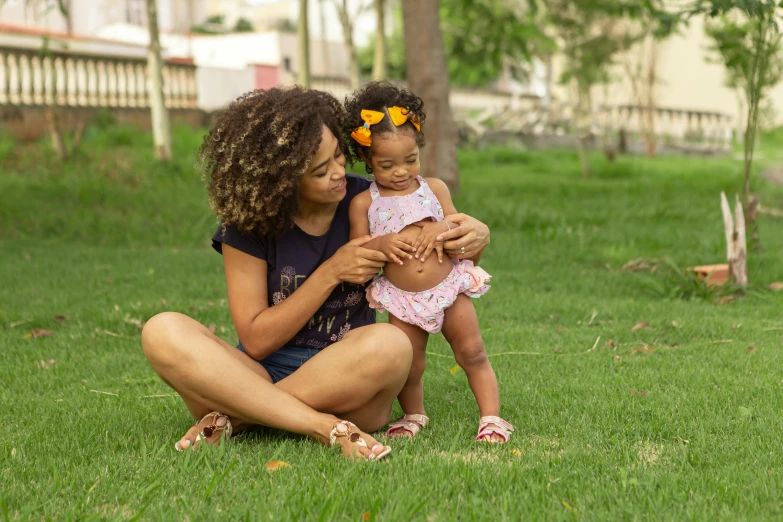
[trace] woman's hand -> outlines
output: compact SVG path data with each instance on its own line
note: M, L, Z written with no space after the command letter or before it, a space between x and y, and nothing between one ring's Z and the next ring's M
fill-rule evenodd
M373 278L389 260L385 254L379 251L362 247L371 240L371 236L362 236L351 241L339 249L326 263L337 284L344 282L356 284L363 284Z
M445 217L445 221L449 222L452 226L451 230L440 234L437 238L438 241L444 241L444 249L449 256L453 259L473 259L479 257L484 249L490 242L490 233L489 229L485 224L470 216L463 214L453 214Z
M430 222L422 224L418 235L412 244L415 249L415 257L423 262L427 259L434 249L437 254L439 262L442 262L444 253L443 242L438 240L439 235L450 228L445 222Z

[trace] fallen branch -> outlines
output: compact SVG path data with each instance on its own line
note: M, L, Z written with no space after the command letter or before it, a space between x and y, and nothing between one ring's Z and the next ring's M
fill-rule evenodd
M25 324L26 324L32 321L32 319L28 319L20 321L10 323L8 327L11 328Z
M119 397L119 395L115 393L102 391L90 389L89 391L95 393L108 395L115 396Z
M119 334L103 329L96 328L95 330L96 332L105 334L111 336L121 338L134 338L129 336Z
M504 352L493 354L488 354L488 358L489 357L504 355L541 355L541 353L539 352L531 352L517 351L514 351L510 352Z

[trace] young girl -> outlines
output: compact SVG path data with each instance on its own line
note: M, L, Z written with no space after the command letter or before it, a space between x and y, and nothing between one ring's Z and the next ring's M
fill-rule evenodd
M442 331L453 350L458 363L467 374L468 381L477 400L481 416L476 440L507 442L514 427L499 416L500 405L497 381L483 345L475 310L471 301L487 292L490 275L474 265L480 254L473 259L457 260L444 259L443 242L437 238L452 227L443 217L457 213L445 184L440 179L419 177L419 147L423 145L422 127L425 117L421 100L410 92L384 82L370 82L346 101L346 132L351 138L349 142L351 161L363 160L375 179L370 188L356 196L350 206L351 239L370 234L373 238L365 247L382 251L390 261L367 289L367 297L372 308L390 312L389 321L407 334L414 347L413 361L408 379L398 398L405 415L390 425L387 435L413 437L430 422L425 413L421 378L425 367L425 353L428 336Z

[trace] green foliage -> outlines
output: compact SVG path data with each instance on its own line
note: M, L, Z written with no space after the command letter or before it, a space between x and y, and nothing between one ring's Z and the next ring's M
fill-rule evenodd
M279 20L275 26L276 30L285 33L297 33L298 28L297 23L287 18L285 19Z
M254 32L254 27L250 21L244 17L240 17L231 29L225 25L225 16L221 14L216 14L208 17L202 24L198 24L191 27L190 31L194 33L205 34L219 34L247 32Z
M781 40L783 36L779 22L781 18L782 4L771 0L745 0L731 4L724 0L699 1L691 13L707 12L718 19L706 25L706 33L712 40L711 51L719 56L727 71L727 84L743 91L747 104L747 110L744 140L744 169L743 202L746 212L750 204L750 178L756 138L764 106L762 102L770 89L779 82L783 73L783 57L781 53Z
M523 77L534 54L554 49L554 44L544 32L532 9L525 9L522 2L500 2L493 0L447 0L440 3L441 25L451 81L458 85L483 86L499 77L506 65L517 78Z
M633 38L618 29L620 18L625 12L619 3L611 2L596 2L592 0L552 0L548 2L547 19L557 33L562 43L561 51L565 58L565 68L559 80L563 83L576 82L579 91L589 98L589 92L592 87L609 81L609 71L619 50L629 47Z
M391 34L387 36L386 43L387 65L387 75L389 79L396 80L405 80L407 73L406 69L407 63L406 61L403 31L402 10L398 7L392 11L392 29ZM364 77L371 77L375 56L376 41L373 37L367 46L358 50L357 55L361 75Z
M236 33L243 32L253 32L254 28L253 24L247 19L241 16L236 22L232 31Z
M543 32L541 24L537 23L534 9L525 9L518 4L498 2L494 0L440 0L440 21L451 84L463 86L485 86L502 74L504 65L508 66L513 76L519 78L525 75L531 59L535 53L554 50L554 43ZM387 41L388 65L388 76L393 79L404 79L406 75L406 64L401 9L398 5L393 14L393 31ZM373 39L368 46L359 51L359 61L362 74L369 75L373 66L375 43Z
M780 33L776 33L773 28L774 20L767 22L764 18L742 19L724 14L705 25L705 31L711 42L709 50L719 57L727 72L726 86L741 89L749 99L753 94L751 90L758 90L761 98L765 96L769 89L778 83L783 75L783 55L781 55L781 42Z

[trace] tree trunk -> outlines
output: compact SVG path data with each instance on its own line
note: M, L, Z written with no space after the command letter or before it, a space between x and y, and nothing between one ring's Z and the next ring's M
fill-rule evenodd
M591 108L589 94L589 86L585 87L581 86L576 78L573 78L570 83L570 89L569 93L571 98L573 124L577 143L578 156L584 180L590 177L589 161L587 155L590 133L590 124L589 119L591 112Z
M375 0L377 21L377 29L375 53L372 75L373 80L385 80L387 75L386 60L387 62L386 51L385 24L385 0Z
M64 160L68 157L66 146L61 132L59 126L59 116L52 104L47 104L46 109L46 116L51 142L56 155L59 160Z
M547 119L547 123L552 124L554 123L555 117L553 110L553 57L552 53L546 53L543 58L545 69L545 93L543 99L543 103Z
M457 156L457 134L449 103L449 78L439 21L439 0L402 0L403 15L408 84L411 90L424 101L427 115L424 131L427 145L421 149L421 176L439 177L454 190L459 188Z
M299 7L298 33L299 53L299 75L298 82L303 86L307 88L311 86L309 38L308 19L308 0L299 0Z
M43 83L42 87L45 106L45 114L51 142L55 154L59 160L66 160L68 153L66 146L59 124L59 114L56 107L57 97L57 79L56 75L57 71L54 60L52 59L43 58L40 62L43 76Z
M349 69L351 88L356 90L360 85L360 75L357 52L353 39L353 26L349 14L347 4L347 0L342 0L342 5L339 0L335 0L335 6L337 10L343 31L344 41L349 53Z
M746 229L743 208L738 196L736 198L736 204L734 216L733 218L726 195L723 191L721 194L721 206L724 222L724 227L727 244L727 255L730 277L738 287L744 288L748 285L747 262L747 252Z
M329 46L326 39L327 29L325 7L326 0L319 0L319 14L321 33L321 45L323 66L325 71L331 71Z
M163 66L159 36L156 4L156 0L146 0L149 33L150 37L148 59L148 77L149 83L152 126L155 152L157 158L163 160L170 160L172 156L172 150L168 111L165 105L164 90L162 71Z

